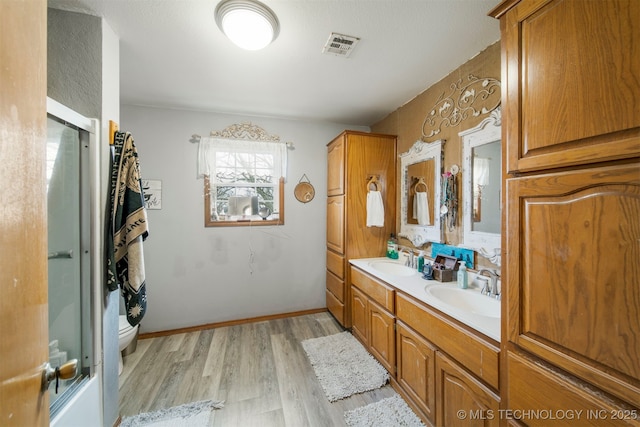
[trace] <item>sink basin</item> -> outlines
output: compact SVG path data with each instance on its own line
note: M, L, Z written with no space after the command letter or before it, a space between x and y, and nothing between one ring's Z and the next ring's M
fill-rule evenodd
M375 269L382 273L398 276L411 276L417 274L417 270L404 265L397 262L389 261L378 261L374 262L370 262L370 266Z
M449 286L437 286L426 286L425 291L431 296L437 299L443 303L457 309L478 315L491 318L500 318L500 301L474 291L466 290Z

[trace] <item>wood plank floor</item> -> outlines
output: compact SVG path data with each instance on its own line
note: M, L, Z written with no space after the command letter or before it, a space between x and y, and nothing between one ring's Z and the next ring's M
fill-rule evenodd
M344 426L343 411L360 407L390 396L394 393L390 385L332 403L328 401L315 375L301 344L303 340L343 332L342 327L327 312L218 328L176 335L139 340L136 351L124 358L124 369L120 377L120 413L122 417L153 411L195 401L209 399L225 401L225 408L214 411L212 426L258 426L263 427Z

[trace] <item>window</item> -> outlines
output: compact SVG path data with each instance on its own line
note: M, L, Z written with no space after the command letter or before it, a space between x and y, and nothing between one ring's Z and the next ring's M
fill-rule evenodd
M205 212L205 226L277 225L284 225L284 181L286 170L286 144L276 141L263 141L209 137L201 138L199 153L199 172L204 178Z

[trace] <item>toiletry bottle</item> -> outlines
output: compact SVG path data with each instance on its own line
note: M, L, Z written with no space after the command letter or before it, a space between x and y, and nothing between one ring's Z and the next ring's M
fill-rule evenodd
M459 267L457 274L457 283L459 288L466 289L468 286L468 279L466 266L465 261L459 261L460 266Z
M387 252L386 254L388 258L394 259L398 259L398 250L397 241L395 237L394 233L391 233L390 237L387 243Z
M395 236L395 234L392 234L392 254L391 258L394 259L398 259L399 257L398 246L397 239Z
M433 268L432 264L427 261L425 261L424 269L423 274L423 278L427 280L434 280L433 273Z
M419 251L418 259L417 264L417 268L419 273L423 273L424 265L425 261L424 257L424 253L423 251Z

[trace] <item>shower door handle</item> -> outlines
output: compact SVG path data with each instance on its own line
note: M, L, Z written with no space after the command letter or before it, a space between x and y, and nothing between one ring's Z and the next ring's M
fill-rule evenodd
M77 371L78 359L72 359L61 366L57 368L51 367L50 363L46 363L43 371L42 382L42 391L46 391L49 387L50 383L55 380L56 382L61 379L64 380L73 378L77 375Z

